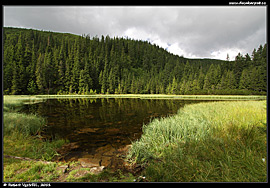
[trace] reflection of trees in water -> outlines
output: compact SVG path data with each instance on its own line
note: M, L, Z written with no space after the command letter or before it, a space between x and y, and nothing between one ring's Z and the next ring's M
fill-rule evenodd
M60 99L54 100L50 99L43 103L39 103L30 105L27 105L27 110L31 113L36 113L41 115L47 117L54 114L59 114L67 116L71 119L82 119L90 114L94 114L96 116L98 111L99 117L95 117L103 121L114 121L116 116L128 114L134 116L133 118L142 116L145 114L157 113L161 113L165 115L169 112L170 113L177 113L178 109L182 107L186 104L192 101L171 100L151 99L140 99L128 98L130 99L122 98L104 98L100 99L84 98L75 98L73 99Z
M35 113L47 118L49 127L51 134L58 134L63 136L72 134L78 130L89 130L87 128L115 128L120 129L124 132L132 132L131 128L137 130L141 129L143 123L148 123L150 119L177 113L178 109L189 103L196 101L170 100L155 99L113 98L104 98L100 99L84 98L75 98L73 99L50 99L43 103L39 103L26 106L25 110L26 112Z
M99 107L99 111L101 119L107 121L113 121L115 120L115 116L121 116L121 115L125 118L138 118L146 116L150 116L146 114L159 113L164 115L169 112L174 113L182 106L179 102L175 103L172 101L166 100L168 101L160 100L150 100L132 99L128 99L117 98L113 99L101 99L101 101L102 105Z
M108 147L119 148L128 144L135 140L139 139L142 133L142 128L143 124L147 124L151 119L176 113L182 107L186 104L200 101L167 100L158 99L108 98L99 99L83 98L78 98L76 99L50 99L43 103L39 103L25 106L24 112L35 113L47 118L47 124L46 129L43 130L43 136L47 138L64 138L75 144L78 148L67 155L70 157L79 156L86 153L93 154L101 148Z

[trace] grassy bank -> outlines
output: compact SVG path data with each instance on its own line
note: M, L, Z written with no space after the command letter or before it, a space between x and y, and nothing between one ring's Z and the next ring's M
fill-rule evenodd
M179 110L178 114L174 116L160 119L154 119L150 124L143 127L143 133L142 138L132 144L132 148L129 154L129 160L140 164L146 167L144 175L148 181L155 181L164 182L168 181L189 182L265 182L267 174L266 167L267 162L266 137L266 101L241 101L227 102L202 103L185 106L184 108Z
M105 94L107 95L100 94L96 94L94 95L35 95L36 100L37 99L58 98L130 98L151 99L167 99L196 100L265 100L267 96L253 95L175 95L155 94Z
M66 142L63 140L59 140L47 141L41 140L39 134L42 128L46 124L46 120L43 118L34 114L26 114L18 112L20 108L24 103L29 102L36 102L41 100L31 96L5 96L4 99L3 109L4 107L3 120L4 125L3 128L4 134L3 141L4 143L3 154L9 156L26 157L32 159L44 160L49 161L57 154L56 149L62 146ZM49 164L44 164L40 162L32 161L23 161L16 159L8 158L4 158L4 181L37 181L41 180L36 177L40 175L37 175L32 177L29 173L21 174L17 172L23 171L27 171L31 172L31 169L39 164L42 164L42 167L51 169L52 166ZM36 170L32 172L34 174Z

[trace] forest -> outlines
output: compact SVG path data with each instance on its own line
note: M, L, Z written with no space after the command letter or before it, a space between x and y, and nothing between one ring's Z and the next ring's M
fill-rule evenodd
M151 44L147 41L137 40L133 40L126 37L93 36L85 35L80 36L66 33L60 33L19 28L11 28L3 27L3 90L4 94L23 95L50 94L162 94L186 94L190 95L201 94L213 94L226 95L230 94L239 95L266 95L267 89L267 44L261 45L253 50L252 55L246 54L244 55L240 53L236 56L234 61L229 61L210 59L190 59L180 56L174 55L156 45Z

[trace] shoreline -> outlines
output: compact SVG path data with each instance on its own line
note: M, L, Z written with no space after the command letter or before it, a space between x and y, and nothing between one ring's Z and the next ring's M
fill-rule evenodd
M121 178L117 181L131 181L135 178L134 175L128 174L123 175L121 171L113 172L109 170L111 169L106 170L99 175L94 176L90 173L89 169L81 167L80 163L76 162L63 163L59 162L53 162L50 164L42 164L42 162L26 161L18 163L18 159L5 159L4 162L5 169L4 173L10 174L8 180L19 181L48 181L72 181L96 181L104 181L109 182L113 180L117 176L119 176L119 173L122 174ZM155 160L161 160L165 167L170 164L183 165L189 165L187 164L178 163L177 158L181 157L184 159L193 160L195 162L199 159L192 159L191 154L188 153L188 151L200 152L195 154L204 158L210 158L212 150L208 150L207 142L201 142L201 145L197 143L197 145L192 142L170 142L171 138L176 138L176 135L169 136L169 141L165 143L163 148L156 147L156 151L153 150L153 148L149 148L148 153L138 152L140 149L140 143L146 139L149 131L147 129L151 130L151 127L156 130L156 125L154 126L152 125L163 123L169 126L162 126L166 129L162 130L163 132L173 134L174 130L171 126L169 122L172 121L178 121L179 117L179 114L167 118L163 118L162 122L158 120L154 120L150 123L145 126L145 131L140 139L136 142L132 143L133 151L131 150L126 159L131 162L131 166L140 166L145 167L144 158L149 161L150 166L147 167L146 171L143 171L141 175L148 173L147 179L154 182L158 179L148 179L150 174L152 174L153 177L162 175L156 170L162 167L157 164L155 167ZM57 95L31 95L4 95L4 114L9 113L17 113L16 108L25 103L30 103L41 102L47 99L68 98L130 98L153 99L179 99L181 100L186 97L187 98L193 100L190 96L164 95L136 95L129 94L125 95L63 95L65 96ZM31 148L35 141L38 148L39 147L46 143L40 142L37 136L32 135L28 136L26 140L24 139L22 134L18 132L18 134L4 135L5 137L4 142L5 140L4 148L11 144L17 147L22 143L27 146L26 150L31 153L27 148ZM228 100L238 100L240 104L245 103L249 106L246 107L252 107L250 110L253 109L253 105L247 103L256 104L265 102L257 100L266 100L266 96L244 96L244 99L243 96L215 96L211 99L216 101L217 97L221 97L220 101L227 100L229 104L234 102ZM217 141L221 141L219 139L224 139L224 143L223 141L217 145L213 145L214 150L213 151L217 150L217 153L223 152L222 148L229 149L226 144L230 144L233 148L231 148L232 152L238 152L242 151L238 149L234 150L232 149L236 147L234 139L230 142L226 143L231 138L227 138L225 132L223 132L227 130L220 129L222 130L213 133L218 134L212 138L214 139L218 139ZM265 137L261 133L261 128L252 127L248 127L242 130L237 128L232 128L238 131L237 132L229 132L232 134L236 134L237 137L248 134L253 134L253 130L255 130L255 133L261 137ZM34 179L35 175L29 179L28 178L27 172L33 171L38 166L43 169L49 169L50 176L46 177L42 175L36 180ZM232 109L237 108L234 110L240 109L234 112L240 112L239 117L234 115L228 116L236 119L240 118L242 122L242 115L246 115L245 109L246 110L245 106L241 106L235 105ZM182 156L175 156L170 152L175 150L183 151L187 150L187 154ZM217 122L223 125L223 120L226 116L226 113L222 116L218 114L212 118L223 117ZM163 179L164 182L170 180L174 181L179 178L183 180L184 177L172 177L172 179ZM6 155L12 155L12 152L19 151L11 148L10 151L3 153ZM148 158L153 153L155 157L157 151L161 158L157 157L157 159ZM212 179L201 179L201 181L216 181L217 176ZM43 158L41 154L35 154L35 158L39 160ZM202 100L203 97L210 97L208 96L192 96L197 98L197 100ZM242 101L243 100L254 100L252 101L240 102L238 99L242 97ZM247 140L243 138L240 142L246 142L250 140L251 143L254 143L249 139ZM193 111L191 111L185 115L192 117ZM197 164L197 165L201 164L206 166L211 164L205 163L204 165L203 161ZM210 111L210 113L213 106L210 108L206 108L204 112ZM166 158L161 157L164 156L173 156L172 159ZM158 135L152 140L158 141L159 136ZM61 145L66 144L63 142L56 144L61 147ZM228 165L226 161L221 161L223 165ZM216 106L216 111L220 110L220 106ZM217 166L213 166L213 170L221 167ZM192 105L188 105L186 109L192 108ZM23 116L20 121L25 122L22 118L28 118ZM203 135L207 135L209 134L202 131ZM66 175L63 171L62 166L67 173ZM263 152L260 155L265 159ZM203 123L204 119L197 121ZM151 173L151 170L155 170L157 172ZM260 139L255 142L260 142L263 140ZM213 153L218 157L222 157L217 154ZM203 107L208 104L202 104L202 108ZM228 99L228 97L232 97L234 99ZM243 119L243 125L245 125L245 121ZM56 148L52 145L48 147ZM198 147L202 147L202 150L197 148ZM213 155L213 160L217 160L216 159ZM197 117L197 114L194 114L194 117ZM186 119L182 119L180 122L184 121ZM191 166L189 166L191 172L192 170ZM218 126L215 130L219 130ZM245 150L242 152L250 152ZM228 155L228 157L236 157L232 156ZM259 163L259 159L255 164ZM208 116L211 117L211 112ZM28 156L21 156L24 157L32 157ZM229 178L226 173L226 178ZM167 169L164 168L165 173ZM215 170L211 172L216 173ZM151 146L146 142L144 143ZM7 103L8 100L11 103ZM227 113L231 113L229 110ZM247 111L247 112L252 114L251 112ZM230 131L230 127L227 129ZM216 136L222 136L220 138ZM200 153L202 151L206 153ZM104 174L107 174L103 178ZM204 113L202 112L198 111L200 113ZM193 137L196 138L196 135ZM209 153L209 156L206 154ZM225 102L221 102L221 104ZM196 107L194 110L196 111ZM259 112L253 111L257 113ZM188 140L188 138L184 138ZM260 157L260 161L262 160ZM198 168L201 166L197 166ZM205 172L206 174L209 172ZM259 158L260 156L256 157Z
M260 95L177 95L155 94L120 94L122 95L116 94L96 94L92 95L4 95L4 99L7 98L13 98L17 100L23 100L31 102L38 102L44 99L49 99L68 98L129 98L150 99L169 99L190 100L266 100L268 96Z

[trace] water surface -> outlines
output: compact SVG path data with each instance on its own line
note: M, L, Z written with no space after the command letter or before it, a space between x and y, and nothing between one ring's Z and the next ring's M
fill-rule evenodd
M22 111L28 113L35 113L46 118L47 120L47 125L42 132L42 136L49 139L58 138L62 138L69 141L69 147L64 148L64 160L78 160L79 158L92 157L99 157L104 159L103 162L109 163L108 157L112 156L116 150L123 147L140 138L143 124L147 124L151 119L169 116L174 114L186 104L202 102L202 101L151 99L117 98L101 99L81 98L75 99L49 99L45 102L28 105L25 105Z

